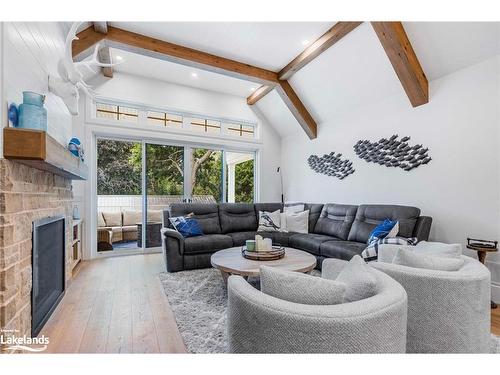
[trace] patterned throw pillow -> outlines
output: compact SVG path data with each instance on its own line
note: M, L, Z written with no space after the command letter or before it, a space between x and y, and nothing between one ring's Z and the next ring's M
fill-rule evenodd
M203 235L203 232L198 221L194 218L190 217L189 216L170 217L170 221L174 228L185 238L199 236Z
M394 221L386 219L374 228L370 234L367 243L369 244L375 239L380 239L388 237L396 237L399 231L399 225L398 221Z
M259 211L259 224L258 231L264 231L268 232L275 231L280 231L280 210L275 210L277 211L271 212Z
M416 245L418 241L416 237L412 238L396 237L387 237L381 239L375 238L367 247L361 254L362 258L366 261L370 261L377 260L379 251L379 245L408 245L412 246Z

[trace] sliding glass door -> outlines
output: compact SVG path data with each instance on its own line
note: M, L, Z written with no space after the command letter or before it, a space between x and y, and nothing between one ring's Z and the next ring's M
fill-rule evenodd
M97 163L96 175L97 185L97 253L119 253L146 251L160 251L162 244L160 231L163 226L163 211L173 203L184 202L209 203L232 202L252 203L255 198L255 152L224 151L219 149L154 143L143 140L128 140L97 138Z
M161 248L161 240L160 231L162 227L162 213L170 204L184 201L184 156L185 148L180 146L176 146L145 143L145 155L146 161L145 165L146 191L146 228L143 248L152 250ZM142 224L140 231L142 235ZM142 247L142 237L140 244Z
M141 224L143 208L142 199L142 142L107 139L97 139L97 146L97 242L97 252L136 250L141 247L137 235L137 225Z

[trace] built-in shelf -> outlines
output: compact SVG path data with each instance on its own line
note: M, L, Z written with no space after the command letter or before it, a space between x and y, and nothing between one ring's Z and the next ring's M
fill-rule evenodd
M86 180L88 177L88 166L71 153L67 148L63 146L45 132L38 130L11 128L4 128L3 137L3 148L4 158L13 160L41 170L48 171L66 178L76 180Z

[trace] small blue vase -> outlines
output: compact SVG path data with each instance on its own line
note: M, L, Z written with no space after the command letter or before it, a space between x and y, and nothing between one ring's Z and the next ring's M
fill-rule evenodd
M47 131L47 110L43 107L45 99L45 95L38 94L33 92L29 92L25 91L23 94L23 103L19 107L19 112L18 127L20 128L33 129Z

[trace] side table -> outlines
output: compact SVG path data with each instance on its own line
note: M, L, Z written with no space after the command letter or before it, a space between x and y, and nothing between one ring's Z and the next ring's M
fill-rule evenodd
M487 253L492 252L498 252L498 241L486 241L469 238L467 238L468 243L466 247L471 250L477 251L478 256L478 260L483 264L485 264L485 260ZM497 304L491 300L491 308L493 309L497 308ZM472 241L481 241L479 242L470 242Z

